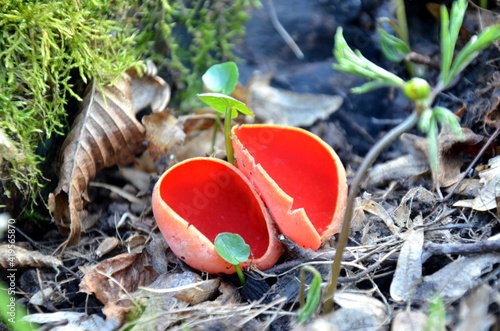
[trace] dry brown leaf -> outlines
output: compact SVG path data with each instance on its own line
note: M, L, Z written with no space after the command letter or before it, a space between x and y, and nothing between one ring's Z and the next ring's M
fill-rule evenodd
M252 77L248 85L248 106L262 122L269 123L280 124L294 126L310 126L316 121L325 119L334 112L339 109L343 102L343 98L339 96L320 94L297 93L277 88L270 86L271 76L259 73L255 73Z
M95 294L96 298L104 304L103 313L109 318L115 318L122 321L126 314L130 309L133 304L131 294L140 286L148 286L158 275L151 266L150 255L144 252L142 253L125 253L106 260L93 267L81 268L85 275L80 284L80 292L91 294Z
M170 155L176 156L186 137L186 135L183 130L182 122L178 120L168 111L143 116L142 122L146 129L146 139L148 143L148 153L154 161L160 160L163 157L167 157L168 165L171 165ZM157 169L161 172L165 169Z
M153 62L148 60L146 63L147 68L143 75L139 75L135 69L133 68L126 72L132 77L131 86L133 106L136 112L140 111L150 105L153 113L160 112L164 110L170 101L171 91L169 84L164 81L161 77L157 76L157 69Z
M440 187L445 188L455 184L459 180L461 173L461 168L464 162L463 158L461 155L467 147L473 146L483 142L484 137L476 134L468 128L462 128L464 139L460 139L456 134L449 130L442 130L438 137L439 145L438 151L439 159L439 176L438 178Z
M60 231L69 232L68 240L62 245L63 250L68 244L73 244L79 241L81 229L81 215L84 211L84 201L89 202L89 198L86 191L88 183L95 175L98 170L118 164L124 164L132 162L136 154L144 150L144 127L136 120L131 98L130 77L124 73L113 86L105 86L100 89L93 82L89 87L82 102L82 109L74 122L71 130L62 147L62 159L59 174L59 184L53 193L49 197L49 211Z
M54 256L44 255L37 251L30 251L23 248L15 245L4 244L0 246L0 266L5 269L10 269L25 268L29 267L34 268L38 268L49 267L56 268L62 265L62 262Z
M500 156L497 156L489 160L488 164L488 168L479 172L480 181L483 185L474 199L469 199L457 201L454 205L456 207L460 207L471 208L480 211L487 211L498 207L497 197L500 197Z
M412 299L416 289L416 287L422 278L422 255L424 239L424 234L423 229L411 229L401 249L393 279L390 286L390 294L394 301L399 302L406 302ZM417 217L421 219L421 215Z

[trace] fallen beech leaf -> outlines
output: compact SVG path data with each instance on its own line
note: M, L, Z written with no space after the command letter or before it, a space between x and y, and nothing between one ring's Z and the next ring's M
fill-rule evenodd
M390 296L397 302L406 302L412 299L417 285L421 280L422 276L422 260L421 258L423 249L424 235L423 229L419 229L415 230L411 229L401 249L393 279L390 286Z
M483 141L484 137L476 134L468 128L462 127L463 139L459 137L450 130L442 130L438 137L439 143L438 153L439 157L439 176L438 178L440 186L446 188L456 183L460 177L461 173L461 168L464 162L464 160L461 155L467 147L477 145Z
M471 208L480 211L485 211L497 208L497 199L500 195L500 156L496 156L488 161L488 168L479 172L480 181L483 185L474 199L469 199L457 201L454 205L456 207L460 207Z
M163 111L166 107L169 101L170 101L171 91L170 85L164 81L161 77L157 76L157 69L153 62L148 60L146 63L147 67L146 71L143 75L139 75L135 69L133 68L126 72L132 77L131 87L133 106L136 112L140 111L148 106L151 106L151 110L155 113Z
M69 244L73 244L79 241L81 229L81 214L84 208L84 200L88 202L89 198L86 191L89 182L95 175L98 170L118 164L131 163L134 159L134 155L144 150L144 128L136 119L131 99L130 82L130 77L124 73L121 78L112 86L95 87L95 81L90 85L82 102L82 109L73 124L72 128L61 149L62 153L62 159L59 174L59 183L54 192L49 195L49 211L60 231L69 233L68 240L60 247L64 248Z
M271 76L262 74L257 72L252 77L248 85L248 106L255 114L259 118L265 123L270 124L280 124L294 126L310 126L316 121L325 119L334 112L339 109L343 102L343 98L339 96L320 94L297 93L277 88L270 86Z
M148 286L158 275L152 268L149 254L144 253L125 253L106 260L96 266L88 268L81 268L85 275L80 284L80 291L89 294L95 294L96 298L104 304L103 313L109 318L114 318L122 322L126 314L130 309L132 305L132 298L130 294L135 291L140 286Z
M62 265L62 262L54 256L44 255L37 251L30 251L18 246L14 245L2 244L4 245L0 245L0 266L5 269L28 268L26 267L36 268L51 267L56 268Z

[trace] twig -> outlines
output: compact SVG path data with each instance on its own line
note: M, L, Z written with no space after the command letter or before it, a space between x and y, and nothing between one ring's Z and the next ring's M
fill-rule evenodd
M304 55L303 53L293 39L284 28L279 21L275 9L274 5L273 0L268 0L269 8L269 13L272 25L277 31L291 49L295 55L299 59L303 59Z
M463 255L482 254L496 252L500 252L500 240L485 240L470 244L464 244L460 243L456 244L438 244L430 242L426 243L424 247L425 252L435 255L453 254L458 255Z
M353 213L355 199L358 195L361 183L365 177L368 170L383 150L398 138L403 133L414 127L418 122L420 116L418 111L414 111L407 119L387 133L386 135L373 146L365 157L363 162L357 172L351 187L351 191L349 194L344 219L337 246L334 261L332 265L330 281L327 288L326 297L324 304L324 313L327 314L333 310L333 296L337 286L343 252L347 244L351 220Z

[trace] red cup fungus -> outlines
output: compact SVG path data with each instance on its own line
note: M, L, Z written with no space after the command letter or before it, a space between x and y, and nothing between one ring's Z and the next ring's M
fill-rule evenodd
M159 228L174 254L193 268L211 273L235 273L234 266L223 260L217 253L213 244L216 236L222 232L238 233L249 244L251 251L249 263L263 270L273 266L281 254L282 248L276 236L276 230L263 203L247 178L233 165L215 158L192 158L177 164L165 172L155 185L152 197L152 209Z
M237 165L259 193L281 233L305 248L318 249L322 243L340 230L347 199L347 187L345 170L340 160L331 147L315 135L305 130L295 127L259 124L251 124L232 127L232 141Z

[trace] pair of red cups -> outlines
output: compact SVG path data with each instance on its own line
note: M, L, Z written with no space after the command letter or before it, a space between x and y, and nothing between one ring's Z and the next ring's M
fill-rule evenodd
M235 268L218 256L213 243L216 236L222 232L238 233L249 244L251 251L250 259L243 267L253 265L262 270L273 267L283 251L277 237L278 231L305 248L318 249L322 243L340 230L347 198L347 187L345 170L335 151L318 137L305 130L295 127L261 124L233 126L232 141L237 167L216 158L192 158L176 164L164 173L155 186L152 197L153 212L159 228L174 254L193 268L211 273L235 273Z

